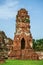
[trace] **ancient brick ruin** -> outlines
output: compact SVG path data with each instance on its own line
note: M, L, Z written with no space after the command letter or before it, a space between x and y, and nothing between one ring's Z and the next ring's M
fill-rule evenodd
M0 63L6 62L5 61L7 58L8 60L8 52L12 49L13 41L13 40L7 37L5 33L6 32L0 31Z
M9 56L10 58L19 59L38 59L38 56L35 52L32 47L33 43L32 45L32 36L30 30L30 16L29 16L27 11L24 9L20 9L17 14L16 17L16 30L13 43L13 47L11 51L9 52Z

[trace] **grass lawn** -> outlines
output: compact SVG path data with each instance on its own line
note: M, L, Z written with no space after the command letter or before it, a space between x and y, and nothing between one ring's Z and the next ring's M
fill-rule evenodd
M6 62L5 63L1 63L0 65L43 65L43 60L6 60Z

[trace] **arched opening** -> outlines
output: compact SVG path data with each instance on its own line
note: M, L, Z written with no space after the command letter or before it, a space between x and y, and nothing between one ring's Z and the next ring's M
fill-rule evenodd
M25 42L24 38L22 38L21 43L21 49L24 49L25 47Z

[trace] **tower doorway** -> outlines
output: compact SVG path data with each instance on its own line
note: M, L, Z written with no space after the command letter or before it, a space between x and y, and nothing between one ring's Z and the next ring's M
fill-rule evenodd
M21 43L21 49L24 49L25 47L25 42L24 38L22 38Z

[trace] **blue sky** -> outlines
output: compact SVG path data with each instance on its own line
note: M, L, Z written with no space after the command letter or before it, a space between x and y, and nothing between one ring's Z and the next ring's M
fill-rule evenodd
M25 8L28 12L29 16L30 14L30 19L31 31L33 38L37 39L42 38L43 38L43 0L0 0L0 30L5 32L7 36L13 39L14 37L15 30L16 26L16 20L15 22L16 18L16 15L18 10L22 8Z

